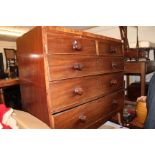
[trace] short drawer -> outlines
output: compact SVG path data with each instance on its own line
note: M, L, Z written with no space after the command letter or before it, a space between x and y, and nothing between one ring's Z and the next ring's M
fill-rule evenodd
M91 55L96 55L96 47L95 40L76 35L67 35L63 34L59 35L57 34L51 33L47 35L47 37L48 53L57 54L74 54Z
M89 56L81 57L83 56L64 55L47 55L48 62L49 66L49 81L58 80L70 78L80 77L84 76L100 74L107 73L123 71L124 69L124 65L123 58L117 57L101 57Z
M122 44L120 43L110 42L98 41L98 47L99 55L104 55L119 56L123 56L122 49Z
M92 76L80 78L71 79L58 81L54 82L50 82L50 96L52 104L52 113L59 112L68 108L74 107L78 105L89 101L97 98L111 92L115 91L119 89L123 89L123 73L115 73L117 74L100 75L96 76Z
M53 115L51 119L54 119L55 128L87 128L93 124L95 122L113 113L123 106L124 102L124 94L121 90L121 92L117 92L99 99L93 101L80 106L64 112Z

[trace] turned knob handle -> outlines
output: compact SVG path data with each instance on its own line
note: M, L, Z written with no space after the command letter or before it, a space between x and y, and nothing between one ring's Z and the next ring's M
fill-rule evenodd
M116 108L118 104L118 102L114 99L112 102L112 108Z
M75 63L73 66L73 69L76 70L81 71L83 67L83 65L79 63Z
M117 69L118 65L117 63L112 62L112 67L113 69Z
M82 116L79 116L79 120L82 122L86 122L86 118L88 118L84 115L80 115Z
M116 54L117 50L113 47L110 48L110 53L115 54Z
M117 85L118 82L116 82L118 81L114 79L110 81L110 85L112 86Z
M80 51L82 48L82 46L80 42L76 40L75 39L72 43L72 46L73 50L78 51Z
M117 100L113 99L112 104L117 104L118 103Z
M82 95L83 93L83 89L81 88L75 88L74 91L75 94L78 95Z

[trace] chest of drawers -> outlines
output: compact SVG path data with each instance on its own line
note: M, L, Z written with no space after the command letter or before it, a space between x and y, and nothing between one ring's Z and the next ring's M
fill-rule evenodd
M23 109L30 113L49 125L52 128L93 128L102 124L117 113L122 111L124 102L123 82L124 66L121 41L118 40L85 32L63 28L64 27L36 27L17 39L17 53L19 68L19 72Z

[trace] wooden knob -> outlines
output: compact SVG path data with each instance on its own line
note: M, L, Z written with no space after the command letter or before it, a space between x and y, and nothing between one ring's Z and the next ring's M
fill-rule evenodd
M82 48L82 46L80 42L76 40L74 40L72 44L72 46L73 50L78 51L80 51Z
M118 103L114 98L112 102L113 104L117 104Z
M117 50L113 47L110 48L110 53L115 54L116 54Z
M116 108L118 104L119 103L115 100L113 100L112 103L112 108Z
M83 65L79 63L75 63L73 66L73 69L76 70L81 71L83 67Z
M113 69L117 69L118 65L117 63L112 62L112 67Z
M75 88L74 91L75 94L78 95L82 95L83 93L83 89L81 88Z
M86 118L88 118L84 115L80 115L82 116L79 116L79 120L82 122L86 122Z
M110 81L110 85L112 86L117 85L118 82L116 82L118 81L114 79Z

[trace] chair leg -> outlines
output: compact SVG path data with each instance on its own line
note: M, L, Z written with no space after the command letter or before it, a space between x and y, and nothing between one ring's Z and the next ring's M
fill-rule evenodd
M119 125L123 127L123 112L119 112L118 114L117 112L117 116Z
M0 103L4 103L4 97L3 90L4 89L0 88Z

